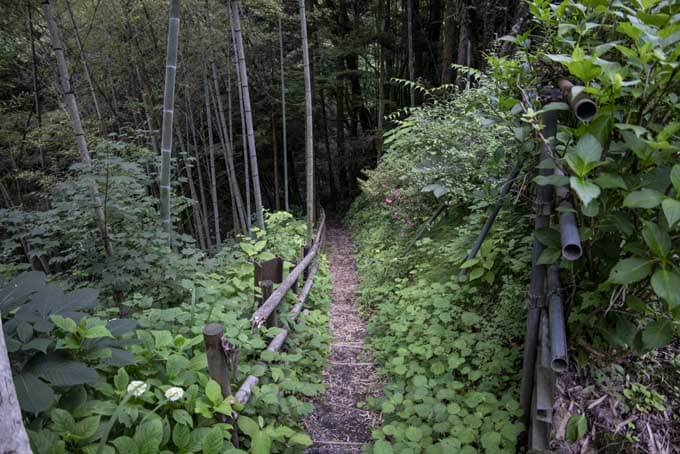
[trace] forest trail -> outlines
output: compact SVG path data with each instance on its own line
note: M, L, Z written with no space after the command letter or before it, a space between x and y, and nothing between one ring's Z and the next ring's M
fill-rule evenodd
M330 246L329 264L332 286L332 300L330 314L331 333L329 362L324 373L324 382L327 387L326 394L314 403L315 409L306 419L305 424L307 431L311 434L314 444L307 452L315 454L339 454L360 453L362 445L370 441L372 428L380 424L380 414L357 407L370 396L379 396L381 386L374 369L371 358L364 345L365 328L356 308L356 292L358 281L354 259L353 242L349 231L338 223L328 222L328 242Z

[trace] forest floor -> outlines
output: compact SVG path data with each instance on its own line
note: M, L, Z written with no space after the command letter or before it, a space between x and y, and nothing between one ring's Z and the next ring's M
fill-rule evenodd
M332 288L332 300L330 314L331 334L329 362L324 372L324 382L327 387L326 393L314 403L315 409L306 419L305 424L307 431L311 434L314 444L307 452L315 454L339 454L360 453L363 445L371 440L371 429L381 423L379 414L359 407L368 397L380 395L381 384L376 374L372 360L364 344L365 328L356 306L356 293L358 281L354 259L354 249L350 233L345 227L331 222L328 226L329 260Z

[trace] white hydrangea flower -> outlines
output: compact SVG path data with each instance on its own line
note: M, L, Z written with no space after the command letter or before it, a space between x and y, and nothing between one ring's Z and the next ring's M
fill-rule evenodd
M170 401L176 401L182 399L184 395L184 391L182 388L178 387L170 387L165 393L165 397Z
M145 393L148 389L148 385L144 382L139 380L133 380L127 387L127 391L135 397L139 397Z

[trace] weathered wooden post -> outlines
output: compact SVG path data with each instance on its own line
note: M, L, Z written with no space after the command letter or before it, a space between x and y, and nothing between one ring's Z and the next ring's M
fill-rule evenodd
M262 294L260 298L260 305L266 301L273 293L273 282L270 280L265 280L260 282L260 287ZM266 324L267 327L273 327L278 326L277 311L273 311L267 319Z
M273 287L274 283L281 283L283 280L283 259L278 257L261 263L256 263L254 273L255 286L261 288L261 296L256 298L260 307L270 297L273 292ZM266 322L266 327L278 326L277 314L275 310L268 318Z
M298 291L298 280L296 279L293 283L291 287L292 292L297 295ZM294 269L298 262L296 260L292 260L291 263L290 270L289 268L289 273Z
M309 246L303 246L301 254L301 259L304 260L304 259L309 253L311 249L311 245ZM306 282L309 276L310 267L309 266L303 270L303 281Z
M221 388L223 397L225 397L231 394L230 383L228 379L228 369L226 357L222 345L222 339L224 334L224 330L223 326L217 323L210 323L205 326L203 332L204 339L208 364L208 370L209 376L219 384Z

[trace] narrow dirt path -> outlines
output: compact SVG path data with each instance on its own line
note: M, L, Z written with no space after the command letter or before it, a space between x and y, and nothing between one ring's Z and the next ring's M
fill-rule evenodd
M356 307L356 292L358 282L353 253L353 243L349 231L341 225L331 222L328 226L328 237L330 248L329 265L331 277L333 299L330 312L330 322L332 333L330 344L331 353L329 363L324 373L324 381L327 387L325 395L315 402L315 411L306 418L305 425L315 444L306 452L314 454L339 454L360 453L362 445L371 440L371 429L380 423L380 414L359 408L357 404L366 400L370 396L378 396L380 392L380 383L376 375L372 361L364 345L365 329Z

